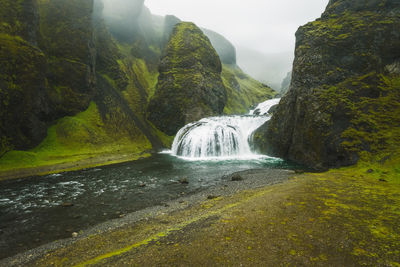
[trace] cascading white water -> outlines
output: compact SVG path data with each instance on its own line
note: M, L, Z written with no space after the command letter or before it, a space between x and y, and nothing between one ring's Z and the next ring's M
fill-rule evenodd
M241 116L226 116L205 118L197 122L190 123L184 127L177 133L172 146L172 153L173 155L196 160L207 159L243 158L254 157L255 155L250 148L249 139L254 131L270 119L270 115L254 115L254 109L249 115ZM274 99L261 103L256 109L261 109L260 114L266 114L271 107L279 103L279 99Z
M259 104L255 109L250 111L249 114L250 115L268 115L268 113L271 108L272 107L280 103L281 98L277 98L275 99L268 100Z

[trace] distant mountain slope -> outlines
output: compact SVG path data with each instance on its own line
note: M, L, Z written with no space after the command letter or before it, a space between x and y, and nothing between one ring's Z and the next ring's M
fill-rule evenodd
M250 49L243 47L237 47L237 63L243 70L251 76L259 81L264 83L270 86L274 89L278 91L280 90L282 81L286 76L287 72L291 71L294 56L292 51L285 52L281 53L271 54L265 54L255 50Z

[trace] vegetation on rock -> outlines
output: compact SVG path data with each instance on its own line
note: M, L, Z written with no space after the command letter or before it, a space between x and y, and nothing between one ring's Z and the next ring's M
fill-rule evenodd
M355 164L360 158L383 162L397 155L400 148L400 105L400 86L399 82L400 72L400 33L400 7L398 1L356 1L340 0L331 1L321 18L302 27L297 31L296 54L291 85L288 94L284 97L270 122L256 133L256 140L261 150L270 154L292 160L320 169Z
M229 65L223 64L222 75L222 79L224 84L227 91L227 95L228 99L226 105L224 109L224 114L230 115L233 114L247 114L250 108L266 100L271 99L277 94L274 90L267 86L255 80L246 74L237 66L233 65Z
M226 91L221 78L221 74L222 68L220 60L215 50L208 39L198 27L192 23L183 22L176 25L162 57L159 69L160 74L156 91L150 102L148 109L148 119L158 128L169 135L175 135L178 130L186 124L208 116L222 114L224 108L227 100Z
M104 10L103 1L69 0L40 0L18 1L0 1L0 98L0 171L71 162L112 154L112 147L116 148L115 153L129 151L134 154L170 146L177 130L186 123L206 116L227 113L244 113L253 105L274 95L270 89L254 81L232 65L224 67L223 74L220 60L209 40L194 24L182 23L178 30L172 31L179 20L171 15L164 18L152 15L141 0L130 1L120 0L120 4L126 8ZM220 35L213 33L216 38L224 41L230 59L234 59L234 47ZM160 117L166 123L174 130L166 130L159 122ZM161 52L165 47L165 52L160 64Z

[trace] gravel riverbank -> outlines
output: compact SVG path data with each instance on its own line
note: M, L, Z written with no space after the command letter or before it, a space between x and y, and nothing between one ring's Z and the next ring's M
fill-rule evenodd
M193 206L198 205L204 201L221 197L231 196L245 190L254 189L287 181L293 175L293 171L278 169L251 169L253 170L241 171L222 178L223 182L215 186L191 195L185 196L175 200L129 214L121 218L105 222L89 229L80 231L77 237L65 239L53 242L34 249L0 261L0 266L18 266L25 265L34 260L42 257L51 251L70 246L75 243L93 236L105 234L121 228L131 226L137 223L153 219L158 216L164 214L169 214L187 209Z

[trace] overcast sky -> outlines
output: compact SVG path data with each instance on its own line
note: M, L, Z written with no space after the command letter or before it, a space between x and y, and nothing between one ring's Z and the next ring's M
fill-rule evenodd
M268 54L290 51L294 50L295 39L294 35L298 27L319 17L324 10L329 0L145 0L145 5L150 9L153 14L160 15L172 14L185 21L191 21L202 27L210 29L222 34L232 42L236 46L244 46Z

